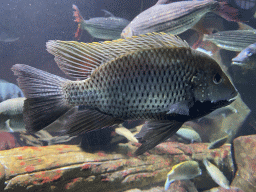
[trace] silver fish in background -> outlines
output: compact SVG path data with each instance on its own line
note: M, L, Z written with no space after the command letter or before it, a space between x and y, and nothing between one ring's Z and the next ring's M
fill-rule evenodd
M0 130L10 131L11 132L19 130L25 130L25 125L23 119L23 109L25 97L21 97L19 98L7 99L7 100L0 102Z
M2 80L0 78L0 102L1 102L8 99L20 97L24 97L23 93L22 92L18 86L12 83L6 82L8 81Z
M83 19L83 18L80 13L78 7L75 5L73 5L75 20L78 24L78 28L76 34L75 33L75 38L80 39L82 31L83 30L87 30L93 37L101 39L110 40L116 39L120 38L120 35L123 29L128 25L130 21L126 20L126 19L114 16L113 14L105 10L102 10L106 13L106 17L98 17L92 18L88 20Z
M228 31L225 31L219 32L209 35L204 35L203 41L210 41L215 44L220 48L232 51L237 51L239 52L246 48L248 46L256 42L256 30L232 30Z
M229 182L225 176L219 169L219 168L214 165L207 160L205 158L203 161L203 165L204 164L206 168L208 173L211 177L217 184L225 189L229 189L230 188L229 183Z
M202 173L202 172L199 166L198 162L194 161L184 161L186 162L182 162L172 167L171 171L167 174L167 178L165 184L165 190L168 190L169 186L176 180L187 180L192 179L196 177L201 175Z
M227 10L228 4L222 3L212 0L207 0L203 1L182 1L170 3L167 1L158 1L157 4L144 11L134 18L130 23L122 32L121 37L130 37L138 35L143 34L154 32L162 32L174 34L179 34L191 28L207 13L213 11L230 20L235 20L237 12L234 8L228 8Z
M256 66L256 43L253 43L240 52L236 57L232 59L232 65L238 65L243 67L247 69L254 69Z
M215 149L220 147L225 144L229 137L229 135L227 135L223 137L214 141L209 144L208 149Z
M46 43L47 49L54 56L58 65L65 73L74 78L82 78L86 80L76 81L71 81L23 64L16 64L11 68L18 77L18 82L26 97L23 114L27 130L31 132L39 131L67 112L75 107L77 112L70 116L68 122L63 128L69 136L121 123L126 120L149 120L139 133L139 137L142 144L135 152L136 156L141 154L167 139L177 131L186 121L204 116L218 108L232 103L237 95L237 91L216 61L207 55L190 48L187 43L175 36L162 33L154 33L136 37L103 42L88 43L53 40Z
M202 142L200 135L194 130L189 128L183 127L181 127L176 133L177 135L190 141L193 143L196 142Z
M9 43L14 42L20 39L18 38L20 37L16 37L3 31L1 32L0 33L0 42Z

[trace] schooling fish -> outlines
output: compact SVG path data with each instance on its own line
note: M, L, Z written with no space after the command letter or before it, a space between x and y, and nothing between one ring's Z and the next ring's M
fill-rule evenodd
M191 28L207 13L213 11L230 20L234 20L231 18L235 18L236 12L235 8L230 8L227 4L223 2L221 3L213 0L195 1L182 1L170 3L166 0L160 0L155 5L144 11L134 18L123 30L121 35L123 38L126 37L154 32L164 32L174 34L179 34Z
M0 130L14 131L21 130L25 130L25 124L24 126L23 116L22 111L23 113L23 107L25 98L23 97L18 98L8 99L2 102L0 102Z
M198 162L194 161L186 161L181 163L180 163L174 166L173 167L169 173L167 174L167 178L165 184L165 190L168 190L169 187L171 183L172 183L176 180L187 180L192 179L202 174L202 172L199 166Z
M256 43L250 45L240 52L236 57L232 59L232 65L238 65L243 67L247 69L254 69L256 66Z
M227 135L223 137L214 141L209 144L208 149L215 149L220 147L225 144L229 137L229 135Z
M23 97L18 98L8 99L0 103L0 115L5 115L9 116L22 114L23 110L24 100L26 99Z
M141 130L145 135L139 134L143 143L136 152L136 156L141 154L167 139L179 129L185 121L201 117L220 107L226 106L234 101L237 95L237 91L216 61L207 55L190 48L187 43L175 36L162 33L154 33L130 38L104 42L86 43L71 41L65 41L53 40L46 43L47 50L55 56L55 60L60 68L68 75L77 79L83 78L86 80L76 81L71 81L23 64L16 64L11 68L18 77L18 82L26 97L23 114L27 130L33 132L40 130L74 107L76 108L76 112L70 116L68 121L64 128L69 136L121 123L126 120L149 120L147 124L148 129Z
M127 140L138 143L138 141L134 136L132 132L128 129L124 127L117 127L115 130L116 133L125 137L126 139L127 137Z
M189 128L188 128L183 127L179 129L176 133L177 135L190 141L193 143L194 142L202 142L200 135L194 130Z
M0 102L4 101L4 100L20 97L24 97L23 93L22 92L18 86L12 83L6 82L8 81L2 80L0 78Z
M73 9L75 9L74 14L75 18L75 22L79 22L78 27L75 37L79 40L83 29L84 30L87 30L93 37L101 39L110 40L116 39L120 38L120 35L123 29L128 25L130 21L126 20L126 19L114 16L113 14L105 10L103 10L105 13L107 17L98 17L92 18L88 20L84 20L79 11L78 7L75 5L73 5Z
M219 32L209 35L204 35L203 41L210 41L215 44L220 48L232 51L241 51L250 45L256 42L256 30L232 30L228 31L223 31Z
M207 170L207 171L212 178L217 184L225 189L229 189L230 188L229 183L229 182L223 173L214 165L207 160L205 159L204 158L203 163L205 166Z

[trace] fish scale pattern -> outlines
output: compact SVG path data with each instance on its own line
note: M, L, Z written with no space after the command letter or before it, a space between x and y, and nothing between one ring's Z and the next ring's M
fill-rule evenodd
M163 48L161 49L156 49L139 51L122 56L103 65L96 69L89 79L77 82L69 82L65 87L66 97L71 105L85 105L99 110L107 114L111 114L115 117L126 119L168 119L166 113L170 110L170 106L174 104L185 100L191 97L191 87L189 84L195 70L193 65L194 61L190 59L191 51L185 48L179 49L169 49Z

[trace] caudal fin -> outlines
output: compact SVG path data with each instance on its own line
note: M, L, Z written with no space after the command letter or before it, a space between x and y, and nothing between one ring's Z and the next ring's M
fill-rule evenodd
M30 132L34 132L38 131L42 129L53 122L62 115L67 112L70 108L66 103L62 89L63 82L69 81L68 80L46 72L27 65L21 64L17 64L12 67L15 76L19 76L17 80L19 85L23 92L26 98L24 102L23 116L25 124L26 129Z
M76 33L75 32L75 37L78 41L79 40L82 34L81 23L84 19L83 18L79 11L78 7L77 6L73 4L72 7L74 10L73 15L75 18L75 20L74 21L78 23L78 27Z

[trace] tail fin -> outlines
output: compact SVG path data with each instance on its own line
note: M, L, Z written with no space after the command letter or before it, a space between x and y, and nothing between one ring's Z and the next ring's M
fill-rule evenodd
M43 71L26 65L20 64L15 64L12 68L14 75L18 76L17 81L25 96L27 98L24 102L23 116L26 128L29 132L34 132L38 131L42 129L53 122L58 118L68 111L70 108L66 103L62 89L62 84L68 80L49 73Z
M82 34L81 23L84 19L83 18L81 15L77 6L73 4L72 7L75 11L73 13L73 17L74 15L75 19L74 21L78 23L78 28L75 34L75 38L78 40L79 40Z

